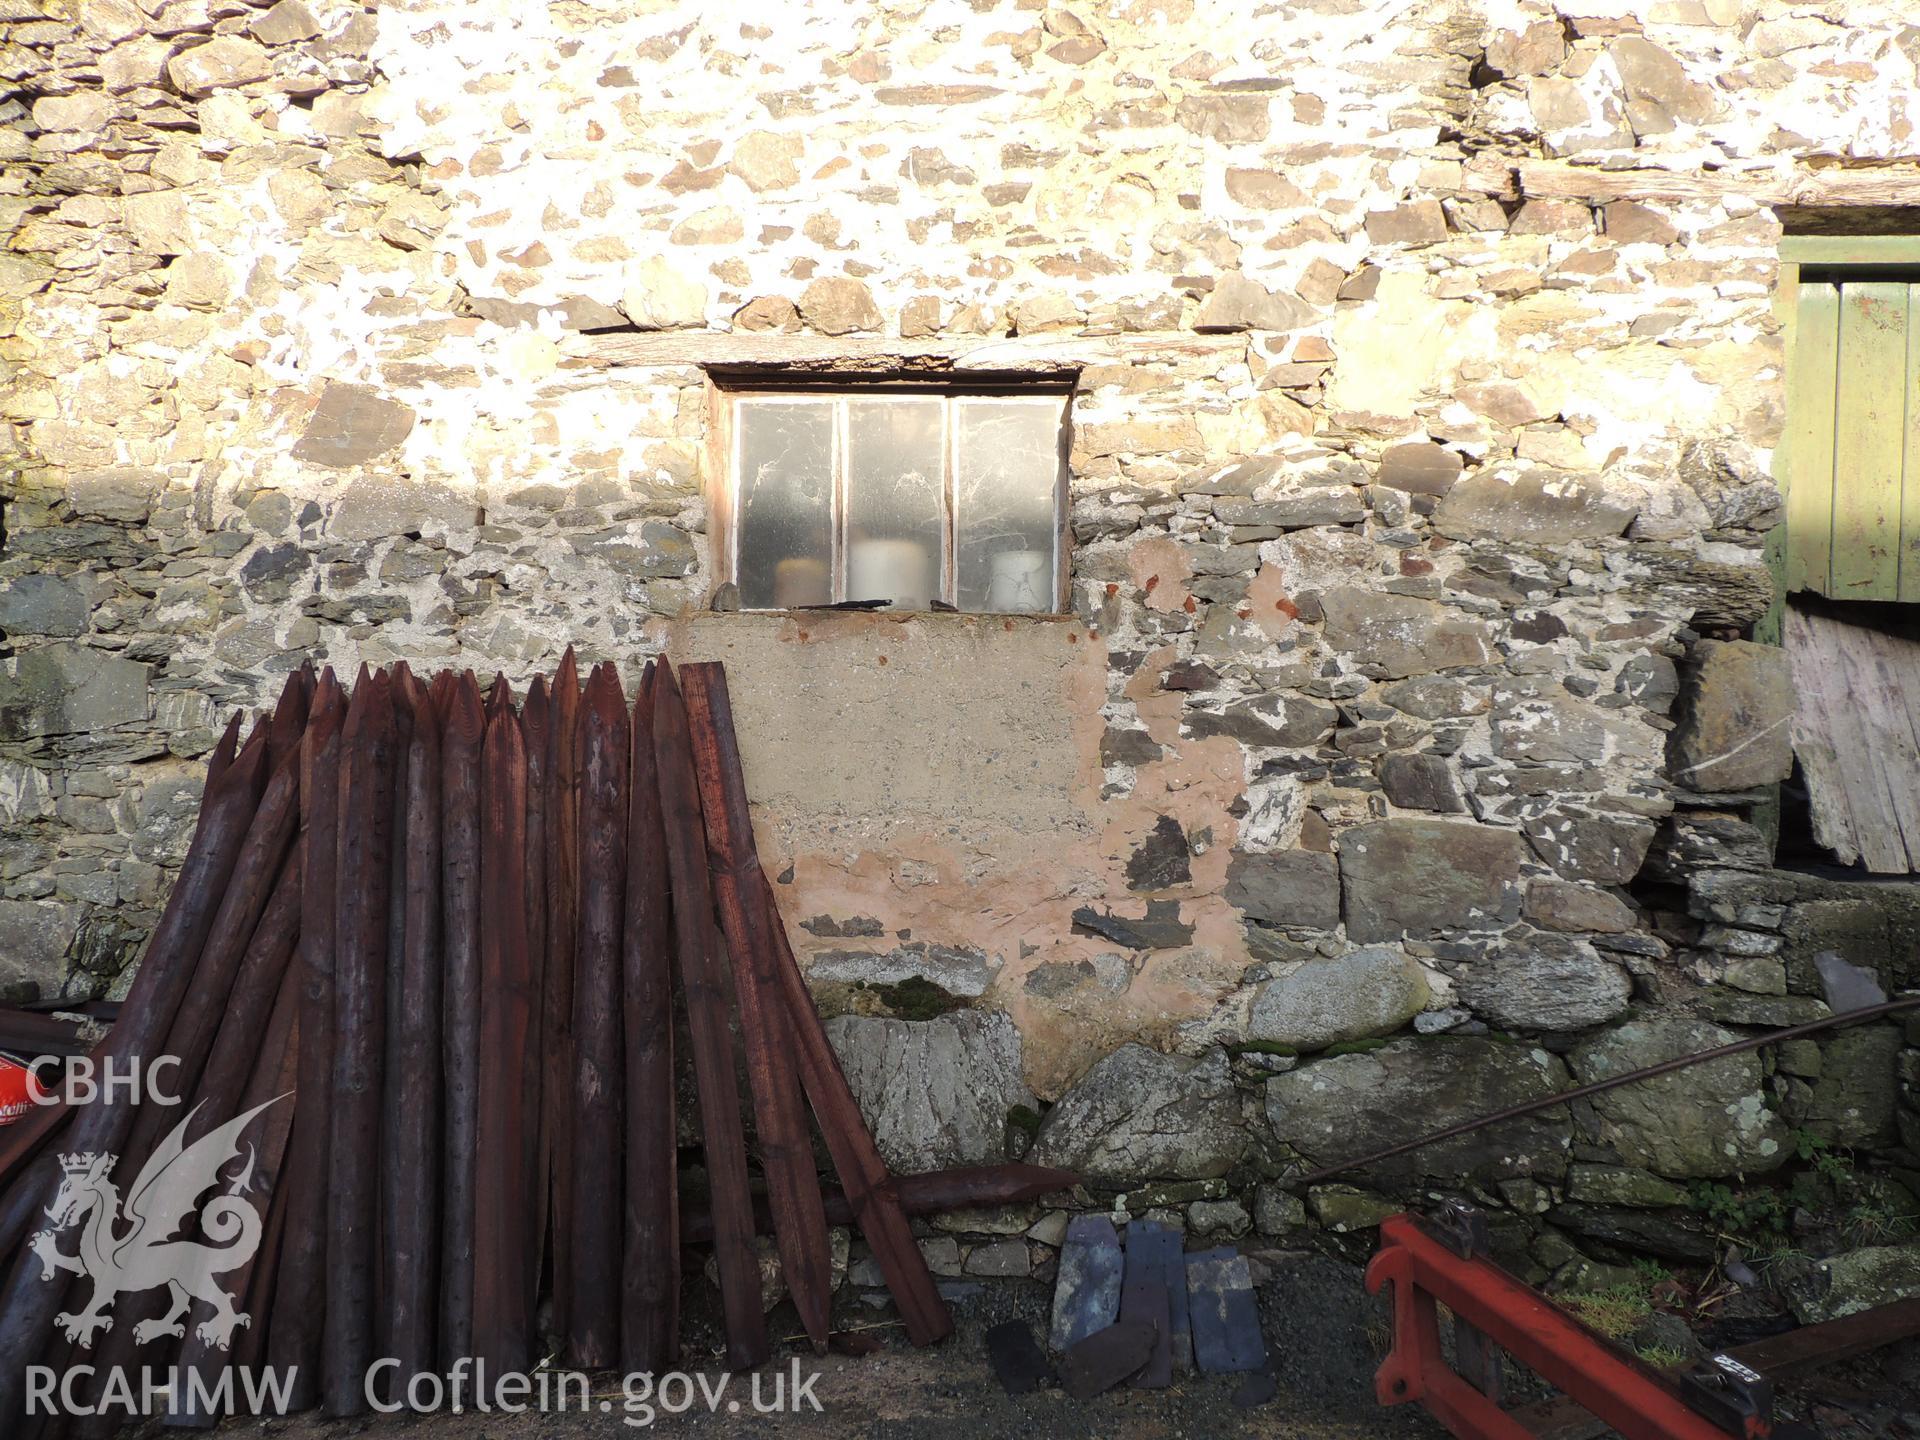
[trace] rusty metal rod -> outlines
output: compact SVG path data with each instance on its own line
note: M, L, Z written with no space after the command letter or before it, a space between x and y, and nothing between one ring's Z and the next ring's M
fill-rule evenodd
M1686 1069L1698 1064L1881 1017L1920 1006L1919 994L1799 1024L1673 1059L1553 1095L1510 1106L1356 1158L1320 1168L1285 1181L1292 1186L1309 1185L1444 1141L1644 1080Z

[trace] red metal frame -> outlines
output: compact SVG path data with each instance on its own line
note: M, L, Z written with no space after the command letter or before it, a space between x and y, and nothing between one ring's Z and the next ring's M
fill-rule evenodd
M1436 1302L1484 1334L1496 1345L1630 1440L1728 1440L1729 1433L1688 1406L1664 1379L1581 1324L1545 1298L1484 1258L1463 1258L1426 1231L1412 1215L1389 1217L1381 1226L1381 1247L1365 1272L1368 1292L1377 1294L1383 1285L1393 1285L1394 1347L1376 1373L1376 1394L1383 1406L1417 1401L1460 1440L1531 1440L1533 1433L1450 1367L1442 1351ZM1749 1440L1764 1440L1764 1430L1749 1422Z

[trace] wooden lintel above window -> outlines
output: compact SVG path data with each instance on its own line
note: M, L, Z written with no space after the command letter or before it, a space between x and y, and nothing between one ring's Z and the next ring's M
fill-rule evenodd
M1743 169L1675 169L1653 166L1606 167L1573 162L1481 154L1467 164L1460 189L1512 199L1537 198L1582 200L1587 202L1712 200L1735 196L1772 207L1871 206L1896 207L1920 205L1920 165L1905 163L1878 165L1760 165Z
M1147 334L1131 332L1094 336L1049 332L1018 336L984 336L930 340L683 330L679 331L601 331L570 338L568 349L576 352L573 363L600 366L694 366L718 370L803 370L831 374L956 374L976 377L995 373L1068 378L1084 367L1124 360L1211 360L1243 354L1248 340L1245 334Z

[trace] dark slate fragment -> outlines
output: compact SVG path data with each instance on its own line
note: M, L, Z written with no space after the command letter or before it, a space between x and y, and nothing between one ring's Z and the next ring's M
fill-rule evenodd
M1192 942L1195 927L1181 920L1178 901L1154 900L1147 903L1145 916L1138 918L1125 917L1081 906L1072 913L1072 925L1075 932L1095 935L1131 949L1156 949L1179 948Z
M1026 1321L1010 1320L989 1328L984 1337L990 1365L1003 1390L1010 1395L1028 1394L1056 1383L1058 1377Z
M1066 1392L1077 1401L1093 1398L1132 1376L1148 1362L1157 1339L1157 1329L1151 1324L1118 1322L1087 1337L1066 1352L1060 1368L1060 1377Z
M1250 1270L1246 1260L1229 1246L1186 1256L1186 1270L1196 1366L1204 1374L1258 1371L1268 1363Z
M1133 1382L1136 1387L1162 1387L1170 1383L1173 1372L1192 1369L1192 1338L1183 1258L1184 1244L1181 1232L1160 1222L1137 1220L1128 1224L1126 1236L1126 1268L1122 1289L1121 1318L1162 1322L1166 1341L1156 1347L1154 1358ZM1157 1290L1166 1293L1166 1310L1163 1322L1151 1292Z
M1118 1316L1124 1262L1119 1237L1110 1220L1098 1215L1076 1217L1070 1222L1060 1255L1049 1344L1055 1352L1066 1352L1091 1335L1112 1325Z
M1187 836L1177 820L1167 814L1157 817L1153 830L1130 857L1126 868L1127 888L1137 891L1162 890L1189 883L1192 879Z

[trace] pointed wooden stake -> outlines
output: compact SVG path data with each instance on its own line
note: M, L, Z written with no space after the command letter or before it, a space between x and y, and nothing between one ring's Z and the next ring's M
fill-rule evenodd
M628 1372L664 1373L676 1361L680 1278L677 1187L677 1121L674 1088L671 974L673 944L670 889L653 740L653 705L658 672L651 663L643 675L631 722L628 860L623 976L626 1053L626 1195L621 1367Z
M749 1078L755 1102L756 1132L783 1270L800 1319L817 1353L824 1353L830 1328L831 1262L826 1224L792 1043L791 1022L770 927L724 673L716 664L689 664L681 671L695 768L705 822L714 893L727 943L747 1051Z
M684 702L672 671L663 656L657 663L654 699L654 740L674 913L677 966L687 1008L711 1199L714 1242L727 1329L729 1365L738 1370L762 1364L769 1353L753 1239L754 1225L728 1011L727 982L715 923L700 795L694 771Z

